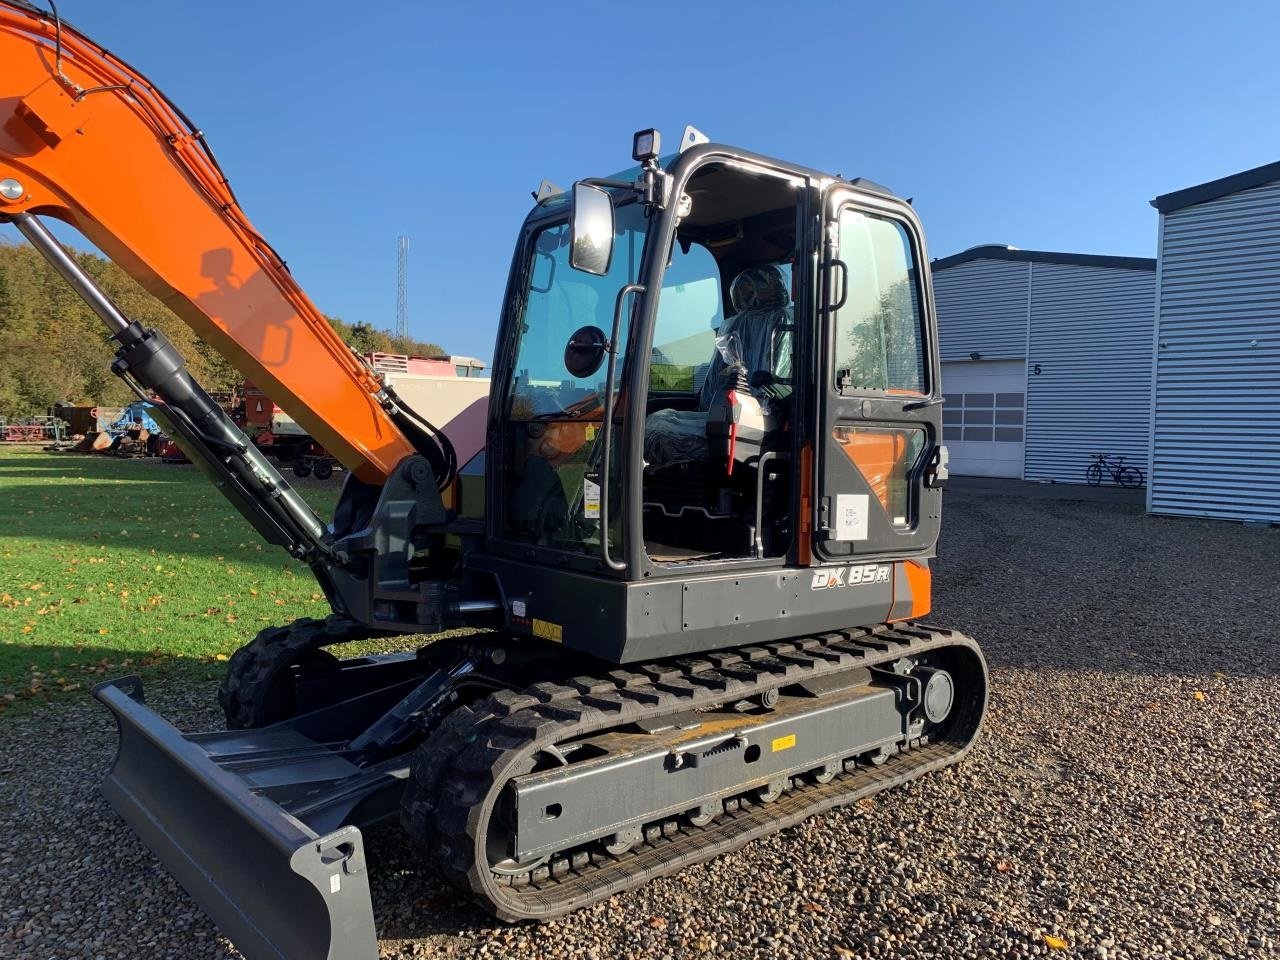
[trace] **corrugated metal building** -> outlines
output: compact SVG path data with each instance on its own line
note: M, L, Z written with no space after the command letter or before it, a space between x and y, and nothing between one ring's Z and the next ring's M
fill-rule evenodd
M1280 522L1280 162L1158 197L1152 203L1160 213L1151 455L1148 509L1156 513L1213 517L1263 522Z
M932 263L943 367L944 433L954 473L1081 483L1092 453L1121 455L1134 465L1144 466L1148 456L1155 259L1020 250L1001 246L979 246Z

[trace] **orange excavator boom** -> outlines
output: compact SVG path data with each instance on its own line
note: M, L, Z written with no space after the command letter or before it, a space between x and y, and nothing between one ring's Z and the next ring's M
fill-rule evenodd
M46 215L73 225L276 401L363 482L381 485L415 448L387 411L381 381L344 343L290 273L285 262L251 225L198 129L144 76L52 14L13 0L0 0L0 218L17 219L26 214Z

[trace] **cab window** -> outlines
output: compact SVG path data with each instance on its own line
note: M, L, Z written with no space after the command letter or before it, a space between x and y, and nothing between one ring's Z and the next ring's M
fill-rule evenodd
M664 277L654 331L650 370L650 392L698 394L715 351L715 336L723 321L722 295L718 265L707 248L693 242L686 253L677 243Z
M922 395L926 389L922 343L922 321L916 271L909 235L900 223L845 207L840 216L839 258L845 266L843 302L835 316L835 387L841 392L860 391Z

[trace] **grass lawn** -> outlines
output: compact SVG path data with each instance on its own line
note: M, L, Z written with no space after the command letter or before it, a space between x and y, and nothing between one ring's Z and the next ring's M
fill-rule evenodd
M135 672L146 678L157 671L194 670L201 676L221 675L221 661L265 626L282 624L301 616L325 616L329 609L307 567L265 543L194 466L0 448L0 712L28 699L74 695L102 678ZM326 520L330 515L341 484L338 477L324 484L300 484L303 494Z

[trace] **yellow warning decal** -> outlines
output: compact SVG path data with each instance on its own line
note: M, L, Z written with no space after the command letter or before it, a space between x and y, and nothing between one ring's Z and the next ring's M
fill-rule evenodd
M545 639L557 642L563 642L562 629L562 625L543 620L534 618L532 622L532 631L535 636Z
M776 738L772 740L771 748L772 752L777 752L792 748L796 745L796 735L791 734L783 737Z

